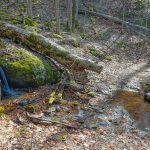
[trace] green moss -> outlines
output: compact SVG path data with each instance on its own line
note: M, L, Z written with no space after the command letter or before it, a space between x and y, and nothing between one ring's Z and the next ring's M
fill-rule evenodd
M46 81L48 82L52 81L52 66L51 68L50 64L46 63L44 63L44 65L46 72Z
M96 94L93 92L88 92L88 96L91 97L95 97Z
M86 33L82 32L81 31L80 35L82 39L86 39L87 37Z
M49 21L45 22L45 25L46 29L51 31L55 31L56 25L56 21Z
M105 60L112 61L112 56L107 53L108 52L102 51L98 51L94 48L90 47L87 49L89 49L89 53L90 53L94 56L99 58L100 59Z
M54 33L53 35L52 33L52 38L60 39L64 39L62 38L64 37L58 34Z
M22 22L22 21L16 18L12 19L12 22L10 23L15 24L21 24Z
M37 27L39 25L37 23L33 21L29 18L24 18L25 25L30 26Z
M10 51L9 49L9 53L2 53L2 55L0 61L0 66L2 66L5 70L10 81L10 83L17 87L33 87L47 83L51 83L52 79L52 68L50 64L49 63L42 60L33 54L29 52L22 48L13 47ZM0 51L5 51L1 49L0 49Z
M4 115L5 111L5 108L2 106L0 106L0 117Z
M75 47L79 47L80 45L80 43L79 42L74 40L73 42L72 40L72 45Z
M1 38L0 40L0 48L6 48L6 46L3 40Z

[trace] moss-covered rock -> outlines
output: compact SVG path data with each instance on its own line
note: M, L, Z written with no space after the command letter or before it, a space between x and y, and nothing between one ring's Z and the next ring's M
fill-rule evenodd
M0 61L0 66L2 66L6 72L7 75L11 85L12 85L15 87L34 87L45 84L46 83L51 83L52 79L52 68L50 64L48 62L44 61L30 52L23 48L21 48L17 46L15 46L9 43L6 44L6 48L3 47L5 46L0 47L0 56L1 54ZM4 45L4 42L3 44L1 39L1 45Z

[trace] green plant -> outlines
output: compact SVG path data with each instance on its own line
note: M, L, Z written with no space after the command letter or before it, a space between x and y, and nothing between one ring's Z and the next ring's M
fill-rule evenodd
M94 33L96 38L97 38L101 35L100 34L97 29L96 26L96 18L95 17L91 17L91 21L92 25L91 27Z
M62 38L64 37L58 34L54 33L53 35L52 33L52 38L60 39L64 39Z
M95 95L95 92L91 92L93 91L89 92L88 91L88 96L91 97L95 97L96 93Z
M80 35L82 39L86 39L87 37L86 33L82 32L81 34L80 32Z
M28 26L37 27L39 25L34 21L33 21L29 18L24 18L24 24Z
M52 31L54 31L56 27L56 21L46 21L45 24L46 29Z
M57 95L55 92L56 91L54 91L50 93L50 97L48 101L49 104L53 104L54 102L59 101L59 102L63 101L62 94L60 91Z
M2 106L0 106L0 116L3 116L5 112L5 108Z
M106 52L104 51L100 51L99 49L99 51L92 47L87 48L89 49L89 53L90 53L94 56L99 58L100 59L109 60L107 61L112 61L112 56Z

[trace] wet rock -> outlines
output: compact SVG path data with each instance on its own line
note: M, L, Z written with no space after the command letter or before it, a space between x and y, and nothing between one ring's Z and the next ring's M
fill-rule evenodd
M145 93L144 96L144 100L150 102L150 93Z

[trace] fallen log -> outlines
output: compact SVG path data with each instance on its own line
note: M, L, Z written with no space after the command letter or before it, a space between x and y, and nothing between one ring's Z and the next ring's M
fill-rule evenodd
M90 15L99 16L97 17L102 17L111 21L115 22L119 24L123 24L127 26L131 27L135 29L135 28L139 30L139 29L145 31L145 32L149 32L150 34L150 29L147 28L142 26L131 23L124 20L120 19L119 18L108 15L102 13L92 12L94 11L83 10L79 10L80 15L81 14L85 14L85 12ZM143 34L140 35L145 37L145 35L141 35Z
M99 65L90 60L88 60L86 59L73 54L61 46L57 44L49 39L39 34L28 31L25 30L10 24L1 23L0 21L0 36L3 37L7 38L12 39L25 45L32 49L33 49L38 52L40 52L52 58L59 63L70 69L75 70L81 70L81 71L85 69L93 71L99 73L102 71L102 66Z

